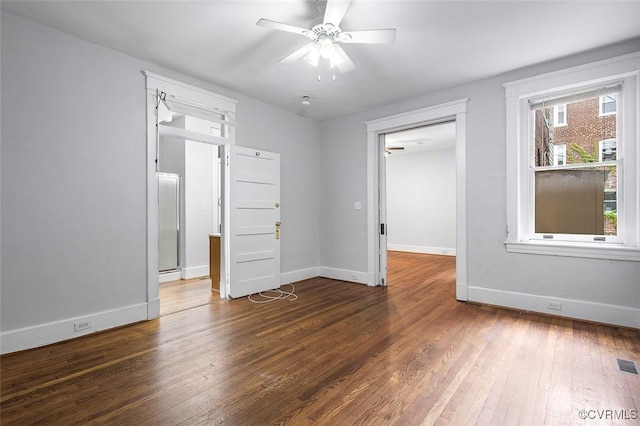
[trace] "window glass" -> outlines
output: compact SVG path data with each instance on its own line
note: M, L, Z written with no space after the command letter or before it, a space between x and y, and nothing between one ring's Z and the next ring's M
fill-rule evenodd
M554 117L553 124L556 126L563 126L567 124L566 105L567 104L562 104L554 107Z
M616 198L618 179L616 155L617 143L617 118L616 114L603 116L599 113L602 97L594 94L562 105L563 112L570 111L572 115L571 121L562 126L554 125L553 117L558 116L558 106L545 107L544 103L532 111L534 126L533 160L534 186L533 202L534 206L534 233L542 234L617 235L617 225L613 219L616 213ZM570 140L570 143L554 142L559 140Z
M553 165L562 165L566 164L566 144L554 144L553 147L553 154L554 158Z
M616 160L617 146L617 139L607 139L599 142L599 161L603 162L604 161L611 161Z
M600 96L600 108L599 112L601 116L602 115L615 114L617 111L617 94L613 93L615 94L611 94Z

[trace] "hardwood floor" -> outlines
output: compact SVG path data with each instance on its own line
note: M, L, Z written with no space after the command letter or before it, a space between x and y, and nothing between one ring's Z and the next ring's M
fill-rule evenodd
M179 280L161 283L159 287L160 295L160 315L165 315L170 314L204 305L210 304L215 299L219 299L219 293L216 291L211 292L211 280L207 277L202 277L186 280Z
M639 361L640 331L457 302L454 296L454 258L390 252L389 288L372 287L319 278L296 283L297 300L254 305L245 298L228 301L211 298L207 304L145 322L1 358L1 423L9 425L44 424L251 425L283 424L380 425L416 425L639 424L640 396L640 377L615 371L615 357ZM585 412L590 419L580 420L580 410L594 410Z

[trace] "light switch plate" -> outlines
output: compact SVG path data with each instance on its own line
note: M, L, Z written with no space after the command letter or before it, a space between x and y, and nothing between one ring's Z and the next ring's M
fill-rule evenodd
M360 201L356 201L355 203L354 201L354 208L355 210L359 210L363 207L362 206Z

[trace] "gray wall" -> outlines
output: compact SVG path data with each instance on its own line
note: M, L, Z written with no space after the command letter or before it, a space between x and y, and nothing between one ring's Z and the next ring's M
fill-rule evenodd
M394 152L386 158L387 222L387 245L390 250L396 250L440 254L455 254L456 242L456 164L454 147L406 154Z
M467 186L468 240L468 285L486 289L571 299L635 308L640 307L639 263L631 262L507 253L504 246L506 223L505 94L502 83L640 50L640 40L635 41L570 57L411 99L369 111L321 122L321 264L326 267L339 268L363 272L367 270L366 209L357 213L352 210L353 200L361 200L366 207L366 179L367 137L365 121L372 120L468 97L466 142L467 150L466 182Z
M315 267L319 264L318 242L319 238L319 123L287 112L250 98L79 39L3 12L1 31L2 54L1 109L2 116L1 211L1 331L15 330L146 302L146 129L145 82L142 70L151 71L239 99L237 144L281 153L282 179L282 272Z
M320 160L320 143L319 122L273 107L261 102L236 95L240 102L237 108L237 144L280 153L281 163L281 246L281 271L290 272L312 268L319 266L320 214Z

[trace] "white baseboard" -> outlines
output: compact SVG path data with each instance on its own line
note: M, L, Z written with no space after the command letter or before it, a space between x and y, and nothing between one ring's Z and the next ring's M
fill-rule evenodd
M209 266L207 263L206 265L184 268L181 269L181 279L189 279L206 276L209 276Z
M554 315L614 325L636 328L640 328L640 309L628 307L587 301L535 295L468 286L468 300L470 301ZM548 309L549 302L561 305L561 310Z
M180 280L181 278L181 272L179 271L175 271L171 272L165 273L160 273L159 276L159 283L161 283Z
M468 287L467 283L462 283L456 282L456 300L461 301L468 301Z
M313 267L304 269L292 271L281 273L280 278L281 285L293 283L316 277L320 275L318 267Z
M368 284L368 274L365 272L346 270L334 268L324 267L319 267L319 276L339 280L364 284Z
M142 303L121 308L79 317L70 318L53 322L0 333L0 353L4 354L39 347L108 329L140 321L146 320L148 315L147 303ZM73 325L77 323L89 323L89 328L75 333Z
M149 301L147 305L147 318L145 319L154 319L159 317L160 315L160 299L159 297Z
M421 246L408 245L396 244L389 244L388 242L387 247L388 250L397 251L417 253L443 255L452 256L456 256L456 249L454 248L433 247Z

